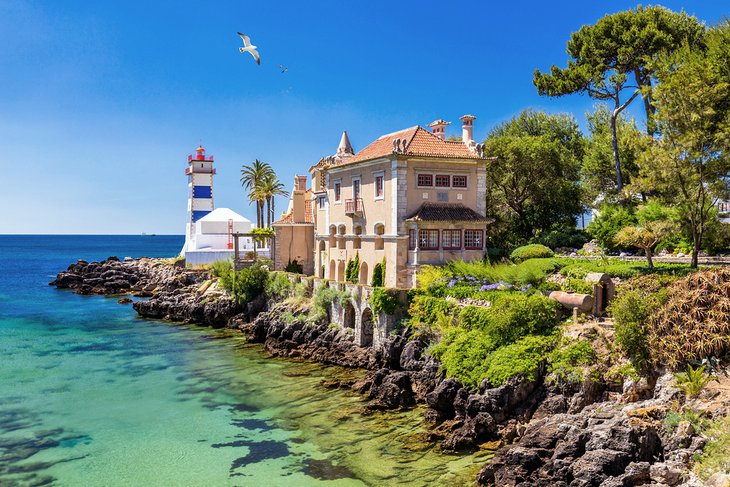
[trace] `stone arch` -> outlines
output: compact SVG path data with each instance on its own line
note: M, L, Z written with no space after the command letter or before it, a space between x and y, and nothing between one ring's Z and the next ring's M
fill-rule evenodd
M363 261L360 266L359 275L359 283L367 286L369 277L368 272L368 263Z
M340 282L345 282L345 263L344 261L340 261L337 268L337 281Z
M330 261L329 273L328 278L331 280L335 280L336 276L336 264L334 259Z
M363 310L360 322L360 346L370 346L373 344L374 330L374 319L372 311L369 307Z
M319 251L325 251L326 249L326 244L324 240L321 240L319 243Z
M337 230L336 226L333 224L329 226L329 246L333 249L336 245L336 236Z
M343 327L346 329L350 328L354 330L355 328L356 314L355 309L351 301L349 299L344 302L343 307Z

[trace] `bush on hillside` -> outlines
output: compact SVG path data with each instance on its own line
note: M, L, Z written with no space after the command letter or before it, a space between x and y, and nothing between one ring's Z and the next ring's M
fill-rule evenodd
M529 259L540 258L548 258L554 256L554 252L549 248L544 245L538 244L530 244L516 248L511 252L510 257L512 260L519 263Z
M543 232L532 238L530 243L537 244L541 244L552 249L562 248L581 249L586 242L590 241L591 238L587 231L570 226L556 226L545 232Z
M599 213L592 220L589 224L587 229L588 233L599 242L604 249L611 251L625 250L627 249L616 245L614 239L615 235L623 228L637 223L636 217L632 208L619 205L613 205L605 204L599 209Z
M285 267L284 271L291 273L302 274L303 272L303 267L296 259L292 261L290 260Z
M675 280L673 276L648 275L632 279L618 289L617 296L608 308L608 313L614 318L615 340L623 352L632 362L635 368L640 371L647 369L650 364L651 355L649 348L647 322L652 313L667 300L666 285Z
M504 293L494 301L490 307L465 306L459 314L460 327L468 330L478 329L490 335L494 343L498 346L513 342L522 336L530 334L545 334L551 332L558 323L558 315L560 304L538 293L529 295L518 293Z
M293 285L286 274L281 272L273 272L267 282L265 289L268 297L279 300L288 297L293 288Z
M698 361L710 357L722 358L730 354L730 280L730 268L719 268L696 272L670 285L667 290L667 294L670 298L648 318L648 342L655 364L661 364L676 368L692 361Z
M221 261L216 261L210 264L210 271L213 276L220 277L230 274L233 269L233 263L229 260L219 260Z
M220 282L224 289L228 290L233 296L239 304L244 304L249 302L264 292L269 278L269 273L268 266L261 261L257 261L251 266L238 271L232 271L220 277Z

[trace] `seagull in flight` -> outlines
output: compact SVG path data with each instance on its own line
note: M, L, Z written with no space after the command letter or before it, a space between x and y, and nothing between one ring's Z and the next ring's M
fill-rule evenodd
M288 71L288 67L285 67L281 64L278 65L278 66L281 71L282 74L287 72Z
M259 54L257 50L257 46L251 44L250 38L241 32L237 32L243 41L244 47L238 48L241 53L249 52L253 57L256 61L259 66L260 64L260 58Z

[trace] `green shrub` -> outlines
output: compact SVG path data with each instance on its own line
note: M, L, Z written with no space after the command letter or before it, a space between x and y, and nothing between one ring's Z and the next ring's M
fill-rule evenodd
M535 258L548 258L554 256L554 252L549 248L540 244L530 244L514 249L510 255L511 259L516 262L520 262Z
M382 312L388 315L392 315L397 310L401 303L398 298L398 290L394 289L386 289L381 287L377 287L373 289L369 300L372 310L375 316Z
M346 267L345 276L346 281L353 283L359 283L359 278L360 264L359 251L353 259L348 260Z
M311 317L315 320L329 319L330 310L331 306L334 302L341 303L349 298L350 294L346 291L341 291L334 287L330 287L326 285L321 285L314 290L312 300Z
M267 282L265 289L268 297L279 300L287 297L291 293L293 286L286 274L281 272L272 272Z
M646 322L652 310L651 301L647 300L647 296L637 290L626 289L618 295L610 305L607 311L614 317L615 341L638 370L644 370L648 367L650 360Z
M210 271L212 275L220 278L229 274L233 271L233 263L229 260L223 260L219 261L216 261L210 264Z
M291 273L302 274L303 272L303 267L296 259L292 261L290 260L285 267L284 271Z
M730 473L730 457L728 453L730 450L730 417L724 417L709 425L704 434L708 437L709 441L701 453L696 457L693 469L704 481L716 473L722 473L726 474Z
M435 323L439 313L447 315L452 315L454 311L454 305L445 299L441 298L424 295L417 295L412 298L408 311L411 318L411 323L415 325L421 323Z
M473 330L465 331L458 328L450 329L439 343L428 350L431 355L440 360L442 369L448 377L456 377L467 387L475 390L486 376L488 365L488 359L491 353L495 348L495 343L489 335L480 330Z
M699 395L711 381L718 379L706 372L706 367L703 365L695 369L689 363L685 372L681 372L674 375L675 381L677 386L687 397L694 398L698 397Z
M589 224L587 230L590 235L598 241L603 248L609 251L626 250L626 248L616 246L614 240L615 235L623 228L627 226L635 225L637 221L632 208L619 205L614 205L604 204L599 210L599 214L595 216Z
M576 384L582 382L584 378L583 373L583 367L590 365L596 360L596 354L590 342L586 340L580 340L565 340L560 346L555 348L548 356L548 367L547 371L551 374L553 379L560 383Z
M565 248L580 249L587 242L591 239L590 235L584 230L576 228L573 226L557 226L539 234L531 239L531 243L541 244L552 249L561 248Z
M500 386L509 379L517 376L521 376L530 380L536 380L541 367L545 364L547 354L555 345L558 337L553 336L527 336L512 344L504 346L494 351L489 357L484 377L494 386Z
M244 304L251 301L256 297L264 292L269 278L268 266L258 261L251 266L235 272L231 271L227 275L221 276L220 282L223 287L230 292L239 304Z
M673 410L668 411L665 417L664 422L666 429L673 434L679 424L684 421L689 422L698 433L705 431L710 426L710 422L702 411L697 411L693 409L686 409L680 412Z
M621 349L639 371L644 371L649 365L652 358L648 323L650 316L669 299L667 287L671 282L675 282L678 278L671 275L652 274L634 278L628 281L617 289L617 296L609 306L607 311L614 318L615 340Z
M383 287L385 284L385 276L386 262L385 257L382 262L376 263L373 270L373 274L371 282L371 287Z

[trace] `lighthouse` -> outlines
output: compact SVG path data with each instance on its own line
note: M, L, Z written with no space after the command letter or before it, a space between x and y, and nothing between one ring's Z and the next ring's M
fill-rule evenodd
M184 172L188 177L188 198L187 211L188 215L186 229L186 242L184 250L189 250L195 248L195 234L196 222L207 215L214 210L213 189L213 177L217 171L213 168L214 156L206 156L204 148L200 144L195 152L195 155L188 155L188 166Z
M228 208L215 208L213 197L213 177L216 173L213 156L207 156L202 145L196 149L195 154L188 156L188 166L185 171L188 178L188 192L186 238L181 254L189 265L201 265L223 260L230 260L234 252L231 244L233 233L250 233L252 226L251 221ZM239 238L239 250L247 251L254 249L251 237Z

